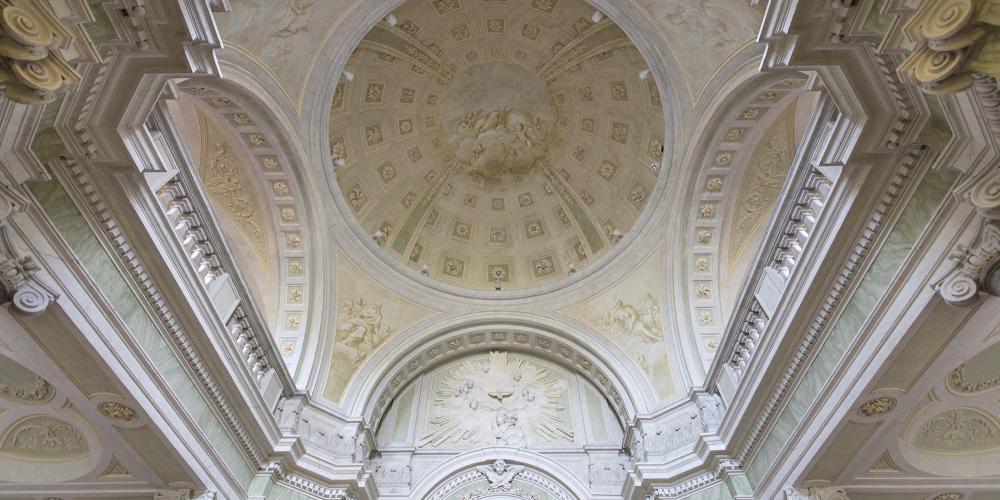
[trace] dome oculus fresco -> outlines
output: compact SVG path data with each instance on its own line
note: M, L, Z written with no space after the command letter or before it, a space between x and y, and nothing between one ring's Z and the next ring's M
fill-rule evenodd
M649 166L661 159L664 115L655 82L638 77L647 64L622 30L610 20L594 15L594 8L582 0L410 0L394 11L394 25L382 20L364 37L345 68L353 78L339 82L331 109L330 146L338 184L361 226L396 260L441 282L472 289L522 289L550 283L590 264L613 247L617 234L626 232L640 215L656 185L657 173Z

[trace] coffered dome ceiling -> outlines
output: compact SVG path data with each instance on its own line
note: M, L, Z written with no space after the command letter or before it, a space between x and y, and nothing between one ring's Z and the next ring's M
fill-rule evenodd
M613 247L612 231L626 232L638 218L655 186L658 173L649 166L660 161L664 122L659 95L653 79L641 80L638 73L647 67L636 48L618 26L606 18L593 23L594 8L581 0L410 0L395 11L396 26L381 21L363 39L346 66L353 79L344 79L338 86L331 111L331 155L335 161L337 181L360 224L371 234L381 229L383 250L416 271L426 266L431 278L471 289L491 289L498 278L505 289L534 287L566 277L572 267L583 268Z

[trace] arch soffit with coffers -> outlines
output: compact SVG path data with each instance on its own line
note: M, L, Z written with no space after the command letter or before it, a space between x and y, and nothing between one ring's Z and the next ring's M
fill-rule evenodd
M497 460L504 460L509 465L521 465L547 479L578 499L584 499L592 496L589 488L578 476L561 464L539 453L523 449L500 447L496 448L484 448L458 455L438 465L423 475L421 480L413 485L410 498L428 498L438 490L457 478L462 472L480 465L488 465Z
M719 250L728 206L724 193L735 193L725 178L738 179L752 156L753 147L774 120L775 110L783 109L793 94L800 93L807 76L797 71L777 72L761 76L753 61L745 61L734 73L732 80L713 94L713 98L704 104L706 109L694 134L696 140L688 150L683 164L690 165L672 185L672 210L685 216L670 219L670 233L685 236L670 239L665 255L685 255L684 261L668 258L667 300L672 302L677 332L686 332L683 340L695 344L684 352L699 353L700 359L691 361L690 366L706 366L711 363L727 318L719 301L720 271ZM781 93L778 100L766 102L756 100L763 94L773 90ZM761 112L753 120L741 120L740 114L750 108L756 108ZM741 135L738 141L727 141L726 134L733 129L741 129ZM699 212L704 203L711 203L713 211L710 217L703 217ZM707 285L710 298L697 297L698 285ZM711 235L708 241L699 241L699 231L709 230ZM707 182L717 177L722 187L710 189ZM795 85L781 85L789 79L800 81ZM701 313L708 313L706 324Z
M349 417L363 419L372 429L376 428L396 395L410 382L429 370L442 364L469 355L494 350L507 350L535 356L550 361L584 377L600 390L618 416L624 429L635 416L649 413L660 407L652 387L636 364L619 347L598 332L576 327L547 318L521 313L505 313L503 321L497 321L495 313L480 313L456 318L448 318L422 327L417 331L398 334L358 369L358 373L368 373L365 377L354 376L342 397L347 405L340 410Z
M227 135L239 139L233 146L240 149L241 157L249 158L245 171L264 192L261 197L268 201L264 209L275 234L278 263L278 296L279 304L273 332L275 341L294 374L303 373L313 362L305 356L314 354L319 335L311 333L321 330L323 308L315 306L323 300L325 260L317 258L319 242L324 240L325 227L318 223L323 208L317 206L318 194L306 187L312 185L307 169L296 168L302 161L302 153L285 120L270 111L258 92L231 80L193 78L179 83L178 90L188 98L200 100L198 108L212 110L215 126L227 128ZM252 144L252 137L255 133L263 139L263 145ZM241 269L242 273L252 273L254 269ZM285 212L290 207L294 212Z

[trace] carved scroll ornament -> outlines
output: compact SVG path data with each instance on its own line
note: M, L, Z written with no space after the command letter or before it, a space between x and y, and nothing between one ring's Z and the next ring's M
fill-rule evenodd
M948 94L960 92L969 88L974 82L973 74L1000 77L1000 0L924 0L904 28L917 42L916 47L899 67L899 72L914 81L928 94Z
M28 104L41 104L50 102L55 99L56 93L68 85L79 80L80 76L58 51L60 43L71 37L59 21L36 0L0 0L0 82L5 88L6 96L16 102Z
M984 218L980 232L973 244L969 246L959 245L949 258L955 262L957 266L936 284L935 288L947 303L957 306L967 306L976 303L991 270L1000 257L1000 222L987 222Z
M4 220L0 218L0 305L10 303L19 312L26 315L37 315L44 311L57 295L52 288L34 277L35 273L40 269L31 256L20 256L14 247L8 234L8 229Z

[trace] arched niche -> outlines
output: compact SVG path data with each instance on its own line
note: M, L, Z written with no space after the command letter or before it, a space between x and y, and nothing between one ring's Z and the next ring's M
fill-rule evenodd
M686 256L675 273L671 274L674 309L679 322L678 330L688 332L706 367L713 359L729 316L761 243L768 219L793 164L798 147L816 111L819 94L808 90L809 76L797 71L779 72L761 76L755 67L747 64L705 104L701 120L693 131L694 141L676 183L671 198L677 212L685 214L668 224L680 237L671 239L668 254Z
M494 313L449 320L410 334L397 337L359 368L359 373L368 373L366 377L355 377L348 386L343 400L351 405L342 408L347 414L361 416L371 429L377 429L390 404L408 384L428 371L471 354L500 350L537 357L570 373L578 374L595 387L610 404L622 428L627 428L636 415L647 413L657 406L656 396L636 364L619 348L596 332L572 331L565 325L538 317L509 312L506 319L498 321Z
M591 445L619 447L625 433L609 401L583 374L527 352L502 349L473 352L431 368L409 382L396 396L389 406L376 433L376 447L384 452L396 449L413 449L430 452L499 446L538 449L565 449Z

